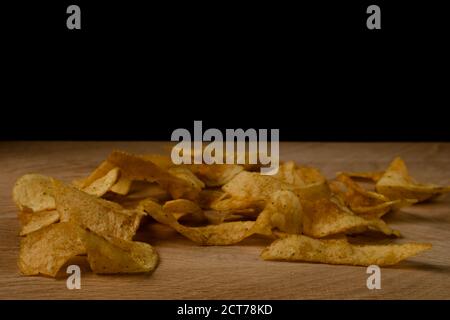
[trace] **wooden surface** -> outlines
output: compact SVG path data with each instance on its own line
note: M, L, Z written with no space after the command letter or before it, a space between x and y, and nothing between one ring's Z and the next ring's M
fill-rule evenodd
M199 247L170 231L158 232L158 239L151 235L147 238L160 254L160 264L154 273L149 275L100 276L86 271L82 273L82 290L67 290L65 278L57 280L50 278L21 276L16 265L19 240L18 234L19 223L16 217L16 209L11 199L11 191L14 181L24 173L37 172L68 181L87 174L114 149L122 149L138 153L161 152L166 144L143 142L0 142L0 299L226 299L348 299L450 299L450 196L444 196L431 203L414 206L388 215L387 219L391 226L400 230L405 240L432 242L433 249L391 268L382 268L382 290L368 290L366 286L366 269L362 267L339 266L304 263L268 262L260 260L259 253L269 241L259 238L251 238L236 246L220 247ZM280 148L281 158L319 167L329 179L339 170L382 170L394 156L401 155L406 161L413 175L419 180L450 185L450 144L433 143L283 143Z

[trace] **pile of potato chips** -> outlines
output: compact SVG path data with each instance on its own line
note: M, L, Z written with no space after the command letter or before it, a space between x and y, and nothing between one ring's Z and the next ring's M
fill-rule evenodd
M272 243L261 252L263 260L303 261L355 265L391 265L430 248L432 244L420 243L389 244L355 243L354 239L367 232L375 232L390 238L400 237L400 232L390 228L382 218L389 211L420 202L450 191L450 187L418 183L410 176L403 160L397 157L384 172L338 172L336 179L329 181L315 168L299 165L291 161L282 163L277 174L273 176L260 175L258 165L208 165L204 164L174 165L169 157L158 155L135 155L115 150L88 177L69 184L38 174L27 174L18 179L13 189L13 198L19 209L21 243L18 266L23 274L56 276L61 267L77 256L85 256L94 273L121 273L150 272L156 268L158 261L157 251L149 244L132 240L137 231L143 224L156 223L167 225L197 245L233 245L254 234L265 237ZM357 182L361 179L373 182L375 189L371 191Z

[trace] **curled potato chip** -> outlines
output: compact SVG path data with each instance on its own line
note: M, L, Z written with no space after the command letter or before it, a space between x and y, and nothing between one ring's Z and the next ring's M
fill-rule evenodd
M417 254L423 251L431 248L431 244L423 243L414 243L379 245L355 245L351 244L345 239L330 239L326 240L320 239L314 239L301 235L288 235L286 237L276 240L268 247L263 250L261 254L262 259L267 260L278 260L297 261L316 262L332 264L340 264L366 266L373 265L385 266L392 265Z
M114 186L119 178L120 172L119 168L112 168L114 169L110 170L107 174L100 178L94 181L90 184L84 188L82 190L87 193L99 197L103 196L107 192Z
M94 273L104 274L123 273L135 273L148 272L154 270L158 262L158 255L152 246L146 243L126 240L110 237L104 238L88 231L85 235L85 243L87 255L87 259L91 268Z
M376 190L380 193L392 200L403 199L416 199L420 202L442 194L450 192L450 187L441 187L434 184L422 184L415 181L409 174L405 163L400 157L396 157L391 163L390 165L383 175L376 184Z
M302 207L298 198L292 191L277 191L272 195L265 208L259 215L254 228L255 232L264 235L271 235L273 228L283 232L293 234L301 234L303 223L303 212Z
M41 229L58 221L60 217L59 218L59 213L55 210L51 210L47 211L43 211L35 212L28 214L30 215L29 219L23 226L20 232L20 236L23 236Z
M129 179L125 177L120 177L118 181L110 188L110 191L120 195L127 195L130 191L132 183L132 180Z
M190 216L192 221L197 222L202 222L206 219L201 208L194 202L186 199L179 199L175 200L167 201L163 206L163 210L174 215L174 217L178 220L187 216Z
M391 201L385 196L376 192L368 191L352 180L350 177L340 174L335 181L330 182L330 187L334 194L336 195L356 214L369 219L379 218L388 212L392 209L396 209L413 204L418 201L409 199Z
M148 160L152 162L161 168L166 170L173 166L175 166L174 165L170 157L164 155L156 154L144 154L146 155L142 155L142 158L146 160Z
M21 240L18 265L21 272L25 275L34 275L41 274L54 277L62 266L72 257L85 253L85 247L83 241L84 230L75 224L67 223L56 223L48 226L35 232L29 234Z
M59 181L54 180L54 191L57 209L61 216L60 218L62 222L74 222L102 236L111 236L127 240L131 239L136 231L142 218L142 213L136 210L125 210L119 204L105 200L83 192L71 186L66 185Z
M142 157L118 151L115 151L110 154L107 161L120 168L122 174L127 178L133 180L141 180L149 182L156 182L169 192L174 199L183 198L192 199L196 199L199 193L199 189L190 183L171 174L166 170L153 163L153 162Z
M216 225L210 225L202 227L188 227L181 225L171 213L164 211L158 203L146 199L142 204L145 211L156 220L161 223L171 227L181 234L199 245L230 245L241 241L253 233L251 229L255 223L254 221L245 221L229 222Z
M13 188L13 199L14 201L21 211L32 211L34 212L55 209L55 201L53 197L53 191L52 178L38 174L26 174L19 178L16 182Z
M274 192L282 190L285 191L292 191L302 200L304 199L309 200L318 199L329 196L329 189L325 179L323 184L322 182L314 183L303 186L294 185L283 181L272 176L262 175L256 172L251 172L243 171L237 175L229 182L222 187L222 190L230 195L231 197L245 199L249 201L267 201Z
M87 187L95 181L103 177L116 167L115 165L110 162L106 160L105 160L85 179L84 180L80 180L79 188L83 189Z
M243 166L232 164L213 164L209 165L205 164L194 164L187 167L209 187L216 187L221 186L227 183L239 173L244 170Z
M292 161L281 164L278 173L274 177L295 187L292 190L302 199L312 200L330 196L330 192L326 178L316 168L304 166L298 166Z
M391 229L380 219L372 219L368 220L356 215L346 207L336 198L324 198L314 201L302 201L304 211L303 226L303 233L311 237L318 238L344 233L345 234L359 233L370 229L375 231L379 231L388 235L400 236L398 232Z
M181 166L176 166L169 169L168 168L168 172L174 176L183 180L190 184L193 188L197 189L200 193L201 189L205 188L205 184L200 179L195 176L195 174L185 167Z

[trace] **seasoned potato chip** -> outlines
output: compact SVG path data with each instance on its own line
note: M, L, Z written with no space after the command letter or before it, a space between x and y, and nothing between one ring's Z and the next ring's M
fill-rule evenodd
M39 211L55 209L55 201L53 197L52 182L52 178L38 174L26 174L19 178L16 182L13 189L13 199L14 201L21 211L31 211L35 212Z
M325 240L314 239L301 235L289 235L281 239L276 240L268 247L263 250L261 254L262 259L267 260L278 260L297 261L316 262L332 264L340 264L366 266L373 265L383 266L392 265L417 254L423 251L431 248L431 244L423 243L390 244L388 245L356 245L350 244L346 239L333 239Z
M222 187L222 190L232 196L230 197L245 199L249 201L256 201L267 200L274 192L282 190L293 191L302 201L303 199L310 200L319 199L324 197L328 197L330 192L325 180L324 182L320 181L302 186L294 185L283 181L272 176L264 175L254 172L243 171L236 176L229 182Z
M298 166L292 161L281 164L278 173L274 177L295 187L291 189L302 199L312 200L330 196L330 191L325 177L320 172L320 171L314 168L305 166Z
M391 201L384 195L374 192L366 190L355 182L350 178L342 174L337 176L337 181L330 182L331 191L336 195L356 214L369 219L379 218L388 212L392 209L396 209L413 204L418 201L409 199Z
M303 226L303 230L304 234L315 238L320 238L332 235L343 233L347 234L363 232L370 229L384 233L388 235L394 235L399 236L399 233L390 229L381 219L372 219L368 220L358 216L342 204L335 198L324 198L314 201L302 201L304 211Z
M180 224L171 213L164 211L160 205L152 201L147 200L142 203L145 211L157 221L163 224L168 225L184 236L196 243L202 245L230 245L241 241L245 238L252 234L251 229L255 223L254 221L247 221L229 222L217 225L210 225L203 227L187 227Z
M56 223L29 234L21 240L21 244L20 249L18 265L21 272L26 275L34 275L41 274L54 277L62 266L72 257L85 253L85 247L83 242L84 230L75 224L67 223Z
M87 193L99 197L103 196L107 192L113 187L119 178L120 173L119 168L115 168L111 170L106 174L106 175L92 182L91 184L84 188L82 190Z
M108 158L109 162L120 168L122 174L127 178L133 180L142 180L150 182L156 182L169 192L174 199L183 198L191 199L196 199L199 193L199 189L183 179L176 177L152 162L139 156L129 154L124 152L114 151Z
M274 192L282 190L288 190L293 191L295 187L271 176L258 174L260 173L243 171L237 175L229 182L222 187L223 191L224 191L233 197L239 199L244 199L248 201L256 201L260 200L264 201L270 198L270 197Z
M376 184L376 191L386 196L392 200L403 199L416 199L420 202L441 194L450 192L450 187L442 187L432 184L422 184L417 182L409 175L408 170L404 162L400 157L396 157L392 162L381 178Z
M142 218L142 213L136 210L125 210L118 204L90 195L71 186L66 185L54 179L54 190L57 210L60 213L62 222L74 222L102 236L111 236L127 240L131 239L136 231Z
M146 243L126 240L110 237L104 238L91 232L85 233L85 242L87 254L87 259L93 272L101 274L124 273L135 273L148 272L154 270L158 262L158 255L152 246Z
M47 211L42 211L30 213L30 220L25 223L20 232L20 236L23 236L41 229L45 227L58 221L59 219L59 213L55 210L51 210Z
M187 167L209 187L216 187L221 186L227 183L239 173L244 170L243 166L232 164L213 164L209 165L205 164L194 164Z
M301 234L303 223L303 210L300 201L296 195L290 191L277 191L272 195L265 208L258 218L254 228L255 232L265 235L271 235L273 229L277 229L280 231L293 234Z

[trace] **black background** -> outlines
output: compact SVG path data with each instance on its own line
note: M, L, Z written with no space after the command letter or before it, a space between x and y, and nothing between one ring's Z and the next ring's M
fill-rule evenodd
M186 1L150 4L134 1L74 1L18 1L3 8L1 18L6 70L3 74L0 139L108 139L169 140L172 130L180 127L192 129L194 120L203 120L205 128L279 128L281 140L348 140L352 141L405 140L411 141L450 140L450 127L445 112L448 105L448 35L443 1L316 1L309 3L298 2ZM382 30L367 30L366 25L366 7L377 3L381 8ZM82 30L66 29L66 9L69 4L78 4L81 8Z

